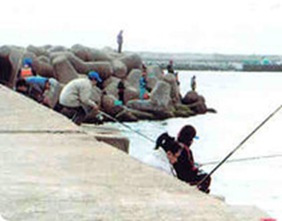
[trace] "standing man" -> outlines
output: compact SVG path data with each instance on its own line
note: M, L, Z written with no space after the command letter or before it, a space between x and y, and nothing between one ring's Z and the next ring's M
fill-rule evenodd
M93 111L98 114L99 109L97 104L92 100L92 88L96 86L98 83L102 83L102 79L98 73L94 71L90 71L87 78L83 78L75 79L66 84L62 90L59 98L59 102L63 107L61 113L70 118L71 118L74 123L80 126L89 112Z
M170 60L168 65L167 66L167 72L173 74L175 73L173 65L173 60Z
M118 49L118 53L121 53L122 51L123 37L123 30L121 30L117 36Z
M167 66L167 73L172 74L175 76L177 85L181 84L180 83L178 77L178 72L175 72L174 67L173 60L170 60L168 65Z
M194 75L191 79L191 87L192 91L195 91L196 89L196 76Z

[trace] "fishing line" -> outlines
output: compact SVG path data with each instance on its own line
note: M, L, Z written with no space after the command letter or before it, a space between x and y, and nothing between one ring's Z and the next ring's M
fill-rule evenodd
M231 163L238 162L247 161L258 160L270 158L282 157L282 154L277 154L273 155L269 155L261 156L252 157L240 158L227 161L226 163ZM221 161L211 161L209 162L203 163L199 165L200 167L216 164L217 164Z
M135 130L131 127L126 124L123 123L118 120L117 119L102 111L99 111L101 114L110 119L118 123L132 131L146 139L150 141L151 142L155 143L155 141L151 138L144 134L136 130Z
M100 110L99 112L103 115L112 120L118 123L134 132L146 139L155 144L155 140L154 140L151 138L143 134L138 131L135 130L129 126L121 122L115 118ZM169 166L170 164L170 168L172 175L176 177L176 173L175 173L174 169L170 163ZM160 158L161 160L161 161L165 162L164 160Z
M263 121L245 138L240 142L238 146L231 151L218 165L208 174L197 184L198 187L209 177L222 165L241 147L246 141L262 127L265 123L279 111L282 107L282 105L281 105L273 112Z

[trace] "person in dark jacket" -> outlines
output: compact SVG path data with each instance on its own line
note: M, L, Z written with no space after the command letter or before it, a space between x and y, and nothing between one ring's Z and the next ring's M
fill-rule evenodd
M161 134L158 138L156 142L156 149L162 147L165 151L167 155L168 160L173 167L175 171L178 178L179 179L190 184L190 185L197 185L199 191L200 190L206 193L210 192L209 188L211 180L212 179L208 176L202 184L198 186L197 184L205 178L207 174L200 170L195 164L193 154L190 148L193 142L193 140L196 136L196 131L194 127L190 125L185 125L180 131L177 137L176 141L174 137L171 137L166 133Z
M121 103L124 104L124 94L125 86L124 81L125 80L121 79L118 84L117 86L118 92L119 101L123 102Z
M173 60L170 60L168 65L167 66L167 72L173 74L175 73L173 65Z

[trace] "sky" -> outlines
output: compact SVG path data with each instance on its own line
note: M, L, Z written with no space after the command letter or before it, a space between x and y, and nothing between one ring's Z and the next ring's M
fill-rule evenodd
M15 0L8 0L1 3L0 24L0 45L34 46L53 45L59 45L69 47L76 44L80 44L99 49L106 47L117 48L116 36L120 30L124 31L124 42L123 49L130 51L144 51L180 53L210 53L233 54L261 54L282 55L282 3L278 0L143 0L78 0L50 0L46 1L30 0L19 1Z

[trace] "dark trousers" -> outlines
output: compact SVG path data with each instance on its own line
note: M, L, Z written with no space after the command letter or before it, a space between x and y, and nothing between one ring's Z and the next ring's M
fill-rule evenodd
M123 90L119 90L118 92L119 100L123 102L121 103L124 104L124 91Z
M205 178L206 178L205 181L198 186L198 189L206 193L209 193L210 191L209 187L210 187L211 182L211 178L209 175L206 179L207 174L202 172L200 172L195 176L193 177L193 181L190 182L191 185L196 185Z
M83 107L70 107L62 106L61 110L60 111L61 113L73 121L75 124L80 125L84 120L86 116L86 113Z
M121 53L122 51L122 43L118 43L118 53Z

